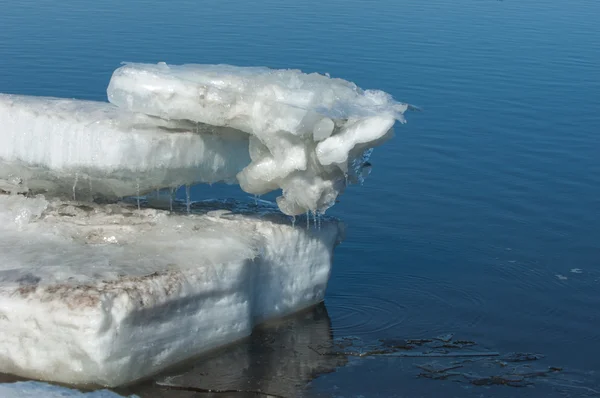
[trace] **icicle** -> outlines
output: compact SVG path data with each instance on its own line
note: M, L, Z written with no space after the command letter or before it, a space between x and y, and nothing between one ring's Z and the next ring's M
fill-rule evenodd
M136 179L137 198L137 207L139 211L141 207L140 204L140 188L139 179Z
M169 202L170 208L170 212L173 212L173 204L174 188L170 188Z
M294 216L292 216L292 227L295 227L296 217Z
M316 209L314 213L313 211L313 223L316 230L317 227L317 212Z
M73 196L73 200L76 201L76 188L78 181L78 173L75 173L75 177L74 182L72 189Z
M317 223L317 229L320 230L321 228L321 213L318 211L316 211Z
M256 207L258 204L258 195L255 194L254 196L254 200Z
M307 230L310 228L310 219L309 210L307 210L306 215L306 220L307 226L306 224Z
M185 187L186 195L186 205L187 213L190 214L191 201L190 200L190 185L186 185Z

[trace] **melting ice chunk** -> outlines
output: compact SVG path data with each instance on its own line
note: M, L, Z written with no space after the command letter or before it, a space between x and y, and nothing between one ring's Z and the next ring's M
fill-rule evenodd
M4 180L3 191L31 190L88 200L93 197L115 198L143 193L156 189L205 182L209 183L221 181L236 182L236 174L250 162L247 135L233 129L206 125L187 121L165 120L120 109L109 103L77 100L0 94L0 180Z
M245 68L226 65L192 65L170 66L163 63L157 65L129 64L115 70L108 88L109 103L0 94L0 179L5 181L0 189L5 192L41 192L77 199L113 198L147 193L152 190L206 182L224 181L238 184L245 191L256 196L280 189L283 193L276 201L285 214L324 213L351 182L362 181L365 153L391 137L395 120L404 121L403 114L409 106L396 102L389 94L375 90L362 90L350 82L317 74L305 74L297 70L276 70L260 67Z
M296 70L275 70L263 67L239 67L227 65L185 65L171 66L162 63L156 64L127 64L114 72L107 91L109 102L126 109L168 119L185 119L217 126L232 127L251 135L250 148L252 162L237 175L241 188L252 194L261 194L281 188L283 195L276 201L283 212L290 215L299 215L308 211L323 212L335 203L335 198L345 189L347 182L356 180L353 167L348 167L362 157L363 152L390 137L395 120L404 121L403 114L409 106L396 102L389 94L375 90L362 90L350 82L314 73L306 74Z
M119 385L156 373L175 363L246 337L257 323L293 313L322 301L330 274L333 249L343 236L343 225L332 219L324 220L320 229L291 225L289 218L273 209L250 215L229 205L214 211L214 206L183 215L119 204L97 205L46 199L42 196L27 199L20 195L0 195L0 372L38 379L78 384Z

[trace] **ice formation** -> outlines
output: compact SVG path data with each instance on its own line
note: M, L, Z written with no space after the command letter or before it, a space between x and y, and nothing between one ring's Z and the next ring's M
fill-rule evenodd
M330 272L333 249L342 236L343 228L336 220L324 220L320 228L291 227L289 219L274 209L262 209L259 213L242 214L230 206L184 215L120 204L100 205L47 199L41 196L26 199L19 195L0 195L0 336L0 373L77 384L120 385L155 373L183 360L248 336L256 323L289 314L317 303L323 299Z
M404 121L403 115L409 105L395 102L389 94L375 90L364 91L347 81L317 74L305 74L297 70L276 70L260 67L239 67L227 65L182 65L170 66L164 63L156 64L126 64L114 72L107 90L109 101L122 108L170 120L189 120L215 126L230 127L249 134L251 163L236 176L243 191L259 195L279 189L283 192L277 200L280 210L289 215L303 214L308 211L323 212L333 205L337 196L344 190L348 182L358 179L368 158L364 152L390 138L395 120Z
M142 194L151 190L201 182L235 181L235 175L250 162L247 136L233 129L158 118L126 111L104 102L0 94L0 178L6 181L0 189L48 193L88 200L99 197L109 199Z
M372 148L391 137L395 121L402 121L407 107L380 90L362 90L348 81L298 71L213 65L161 65L129 64L116 70L107 89L110 103L65 99L0 94L0 347L0 372L65 383L116 386L152 375L176 363L248 336L256 324L304 309L323 300L331 268L333 250L343 235L343 225L331 218L296 224L285 215L325 212L350 182L361 180L370 168L368 161ZM221 181L239 184L244 191L257 195L281 189L276 208L257 204L250 211L225 202L191 205L187 188L187 212L152 209L150 190ZM138 205L120 199L137 195Z

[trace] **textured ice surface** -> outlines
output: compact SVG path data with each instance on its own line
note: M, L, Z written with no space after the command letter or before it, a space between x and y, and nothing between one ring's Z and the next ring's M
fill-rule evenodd
M250 162L247 135L229 128L217 127L183 121L169 121L120 109L108 103L77 100L0 94L0 178L5 180L0 190L9 191L29 190L85 199L98 196L112 198L138 194L157 188L175 187L186 184L223 181L235 182L235 175Z
M186 65L172 66L161 64L128 64L114 71L108 89L109 101L122 108L171 120L190 120L217 126L231 127L250 134L250 156L253 161L236 176L240 185L247 193L262 194L281 188L283 192L277 201L279 207L285 214L296 215L309 211L324 211L335 203L335 199L345 188L347 183L357 180L366 161L365 151L390 138L395 120L404 121L403 114L409 106L394 101L389 94L375 90L362 90L350 82L317 74L305 74L297 70L274 70L262 67L240 67L225 65Z
M225 203L204 207L200 205L188 216L118 204L100 205L17 195L0 195L0 361L0 371L32 378L79 384L119 385L157 372L175 363L248 336L256 323L295 312L322 300L329 276L333 249L342 234L342 226L333 220L323 220L320 228L293 227L287 218L274 210L258 207L242 212L236 206Z
M5 398L122 398L122 396L106 390L102 390L90 392L83 392L76 390L39 382L27 381L29 382L21 382L0 384L0 397Z

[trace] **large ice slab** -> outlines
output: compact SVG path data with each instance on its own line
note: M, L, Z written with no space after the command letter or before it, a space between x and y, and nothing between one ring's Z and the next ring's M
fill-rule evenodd
M281 188L283 193L276 202L285 214L296 215L308 211L323 212L333 205L337 196L344 191L347 183L361 179L371 148L381 143L391 136L395 120L404 121L403 115L409 105L397 102L387 93L376 90L363 90L350 82L314 73L306 74L296 70L275 70L263 67L239 67L227 65L171 65L159 64L126 64L114 72L107 91L110 102L122 108L168 119L190 120L217 126L232 127L250 134L250 156L253 161L236 176L240 185L247 193L262 194Z
M78 384L119 385L156 373L175 363L248 336L256 323L292 313L322 301L329 277L333 250L340 238L344 228L335 220L323 218L320 227L292 226L286 216L269 208L257 207L245 211L227 202L194 206L189 216L121 204L100 205L17 195L0 195L0 361L0 371L32 378Z
M58 194L63 196L89 199L94 197L115 198L142 193L158 188L174 187L202 182L236 182L236 174L250 163L247 135L233 129L211 126L183 121L169 121L120 109L108 103L66 99L0 94L0 178L10 183L0 187L6 191L17 190Z

